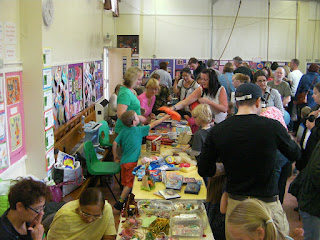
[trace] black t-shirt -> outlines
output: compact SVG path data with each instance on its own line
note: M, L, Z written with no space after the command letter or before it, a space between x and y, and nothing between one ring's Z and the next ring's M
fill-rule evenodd
M291 161L296 161L300 156L300 149L296 143L292 140L286 130L278 121L270 119L253 114L247 115L235 115L218 124L210 130L204 144L198 165L198 171L201 176L205 177L209 177L214 175L216 171L215 163L220 160L224 165L227 177L227 192L233 194L246 196L265 197L270 197L278 194L277 179L275 172L275 162L277 149Z
M249 76L252 82L253 78L253 76L252 71L248 68L244 66L241 66L237 68L234 72L234 74L239 73L241 73Z
M7 216L9 209L1 216L0 223L0 239L3 240L32 240L31 233L29 230L27 235L22 235L18 233L7 217Z

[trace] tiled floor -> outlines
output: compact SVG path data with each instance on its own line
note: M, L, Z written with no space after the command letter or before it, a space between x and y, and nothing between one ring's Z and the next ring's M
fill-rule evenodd
M301 240L304 238L302 237L297 237L293 236L292 231L293 229L298 228L302 228L302 222L299 218L299 214L293 210L297 206L297 202L295 197L288 193L285 194L285 195L283 207L287 215L288 220L290 225L290 236L291 236L296 240ZM105 187L102 188L106 195L106 197L109 202L112 206L115 204L115 201L108 189ZM120 196L121 191L120 190L119 185L114 181L112 185L112 189L114 192L115 196ZM115 217L116 228L118 228L120 212L114 209L113 208L114 219ZM293 180L295 176L293 176L288 179L287 186L288 187Z

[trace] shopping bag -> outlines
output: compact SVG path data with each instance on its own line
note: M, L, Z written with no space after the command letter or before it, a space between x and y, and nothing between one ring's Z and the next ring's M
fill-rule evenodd
M76 161L73 169L68 168L60 164L56 164L54 165L53 178L56 184L58 184L62 183L62 196L64 196L75 190L78 187L82 185L83 179L83 175L82 168L80 164L80 162Z

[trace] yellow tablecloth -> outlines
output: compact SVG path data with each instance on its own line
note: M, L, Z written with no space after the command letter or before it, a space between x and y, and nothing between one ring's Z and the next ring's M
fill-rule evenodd
M200 200L205 201L207 196L207 190L202 177L199 175L197 169L186 173L179 171L169 171L171 172L175 172L189 178L201 179L203 183L201 186L200 190L198 195L194 194L185 194L184 192L186 185L184 184L181 189L181 191L177 193L182 197L178 199L187 199ZM157 182L155 185L155 189L151 190L150 192L143 190L141 190L141 186L142 182L138 180L136 176L135 178L132 191L132 192L135 196L136 201L144 199L162 199L152 193L165 189L165 185L161 182ZM171 146L161 146L162 150L164 148L171 148ZM139 158L138 165L140 164L140 160ZM141 151L146 151L142 148L143 150Z

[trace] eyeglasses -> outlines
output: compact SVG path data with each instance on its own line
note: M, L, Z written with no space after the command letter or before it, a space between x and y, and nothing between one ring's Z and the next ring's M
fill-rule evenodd
M44 211L46 207L47 206L43 206L38 209L35 209L29 206L27 207L36 213L39 214L40 214L42 210L44 213Z
M94 219L99 219L103 217L103 213L100 215L93 215L86 213L81 210L81 208L79 208L79 211L82 216L86 218L92 217Z

